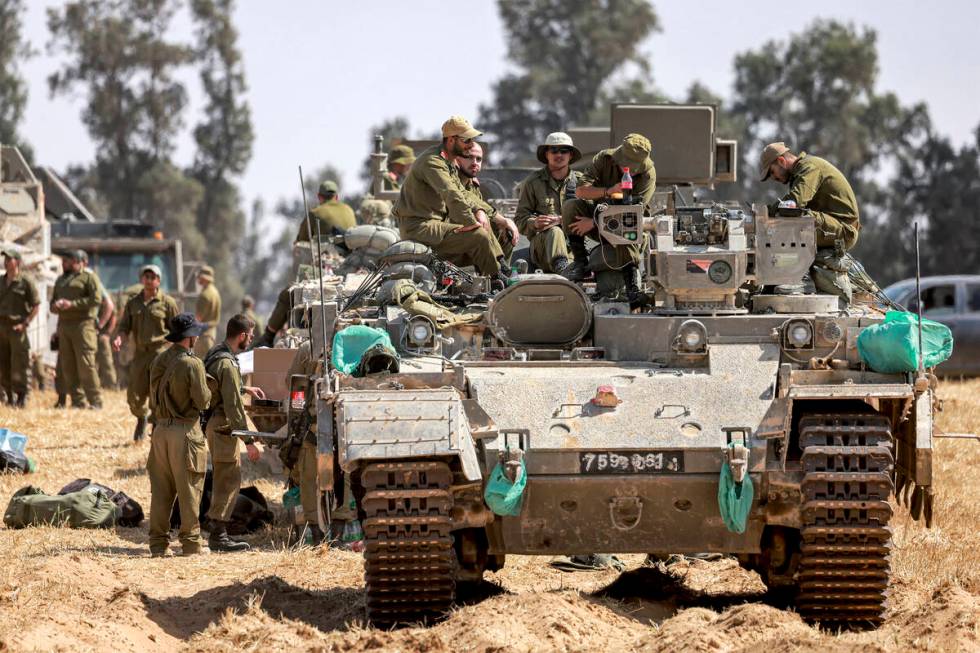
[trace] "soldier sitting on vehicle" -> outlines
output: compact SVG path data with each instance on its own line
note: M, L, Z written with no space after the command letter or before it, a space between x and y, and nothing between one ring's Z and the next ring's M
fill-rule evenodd
M490 230L503 254L505 262L509 263L513 250L519 239L519 233L514 221L498 213L494 207L485 201L478 177L483 165L483 150L479 143L474 143L467 155L455 157L454 161L459 171L461 181L464 187L471 197L476 207L483 210L496 228L491 228L488 224L485 228Z
M859 210L853 190L841 171L824 159L802 152L797 156L782 141L766 145L760 157L761 182L771 178L790 187L782 202L794 202L796 208L808 211L815 219L817 254L811 273L816 290L836 295L849 302L851 298L851 288L847 273L847 264L843 257L857 242L860 230ZM777 213L780 202L770 207L770 214Z
M312 240L309 233L311 227L315 237L318 231L322 240L342 233L357 224L355 213L351 207L340 200L338 185L334 181L328 180L322 182L319 187L317 196L320 203L309 212L309 224L306 218L301 221L294 243Z
M490 219L484 210L476 207L462 184L454 158L467 155L481 133L461 116L452 116L442 126L442 143L424 150L413 165L400 192L394 211L399 220L400 233L403 238L416 241L429 246L436 255L458 265L475 265L480 274L506 282L503 251L487 227Z
M392 147L388 154L387 161L387 167L388 173L385 178L385 189L397 191L400 190L409 171L416 158L413 149L407 145L400 144Z

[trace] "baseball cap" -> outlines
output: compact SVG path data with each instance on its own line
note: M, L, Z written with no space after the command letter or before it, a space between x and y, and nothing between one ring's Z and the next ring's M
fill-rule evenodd
M463 116L453 115L442 124L442 134L443 138L457 136L465 139L476 138L483 133L476 129Z
M319 185L318 194L325 196L330 193L337 194L339 193L339 188L336 182L329 180L325 180Z
M760 157L760 181L764 181L768 179L770 175L770 166L778 157L791 151L783 142L775 142L769 144L764 148Z
M141 277L148 271L154 273L158 278L162 278L162 273L160 267L154 264L146 264L141 267L139 276Z

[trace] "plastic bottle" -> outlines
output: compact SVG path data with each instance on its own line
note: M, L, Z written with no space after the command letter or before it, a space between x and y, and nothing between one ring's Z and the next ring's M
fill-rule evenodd
M26 435L9 430L5 428L0 428L0 450L23 454L26 447L27 439Z
M632 198L633 180L630 173L629 167L623 167L624 172L620 184L623 195L622 204L632 204Z
M574 171L570 171L566 183L565 188L564 201L572 200L576 199L576 191L577 187L576 174Z

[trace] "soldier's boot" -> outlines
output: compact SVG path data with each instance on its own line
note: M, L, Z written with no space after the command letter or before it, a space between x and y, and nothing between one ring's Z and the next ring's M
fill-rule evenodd
M322 545L325 541L325 534L320 528L318 524L310 523L307 527L309 528L311 535L311 542L314 547Z
M250 549L249 543L233 540L228 534L225 522L211 521L211 528L208 543L209 548L213 551L222 552L235 552L246 551Z
M572 264L565 256L559 256L551 261L551 268L553 273L564 276L565 274L570 268Z
M568 248L574 260L562 274L567 279L573 281L583 281L588 275L588 252L586 248L584 238L571 236L568 239Z
M16 398L13 404L16 408L24 408L26 404L27 392L16 392Z
M646 294L640 290L637 278L637 268L633 265L628 265L623 271L625 281L626 295L628 301L632 309L640 308L648 304L648 298Z
M134 442L142 441L145 437L145 433L147 424L147 417L139 417L134 430L133 437Z
M62 409L66 408L66 395L58 395L57 401L53 408L58 409Z

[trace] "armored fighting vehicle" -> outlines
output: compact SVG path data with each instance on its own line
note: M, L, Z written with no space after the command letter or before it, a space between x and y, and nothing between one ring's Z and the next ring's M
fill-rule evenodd
M335 367L317 383L318 479L323 520L352 497L364 531L367 615L375 623L409 622L441 614L452 606L458 585L503 567L507 555L724 553L735 556L811 621L874 624L882 619L889 582L891 495L905 495L914 517L931 521L934 382L926 373L882 374L866 368L854 343L864 328L882 322L883 314L859 298L844 307L834 295L773 295L768 288L798 282L815 260L813 218L770 216L768 209L681 200L691 190L734 177L735 144L716 140L713 106L622 106L613 107L608 142L615 145L630 131L649 136L665 200L655 207L601 205L595 216L605 239L647 243L640 285L649 299L640 309L619 302L593 302L588 290L555 275L527 274L493 296L458 302L466 313L482 312L482 319L438 319L405 303L344 304L323 342L350 325L376 327L388 335L400 358L399 370L348 376ZM497 509L486 490L501 471L522 492L516 512ZM434 301L457 281L436 275Z

